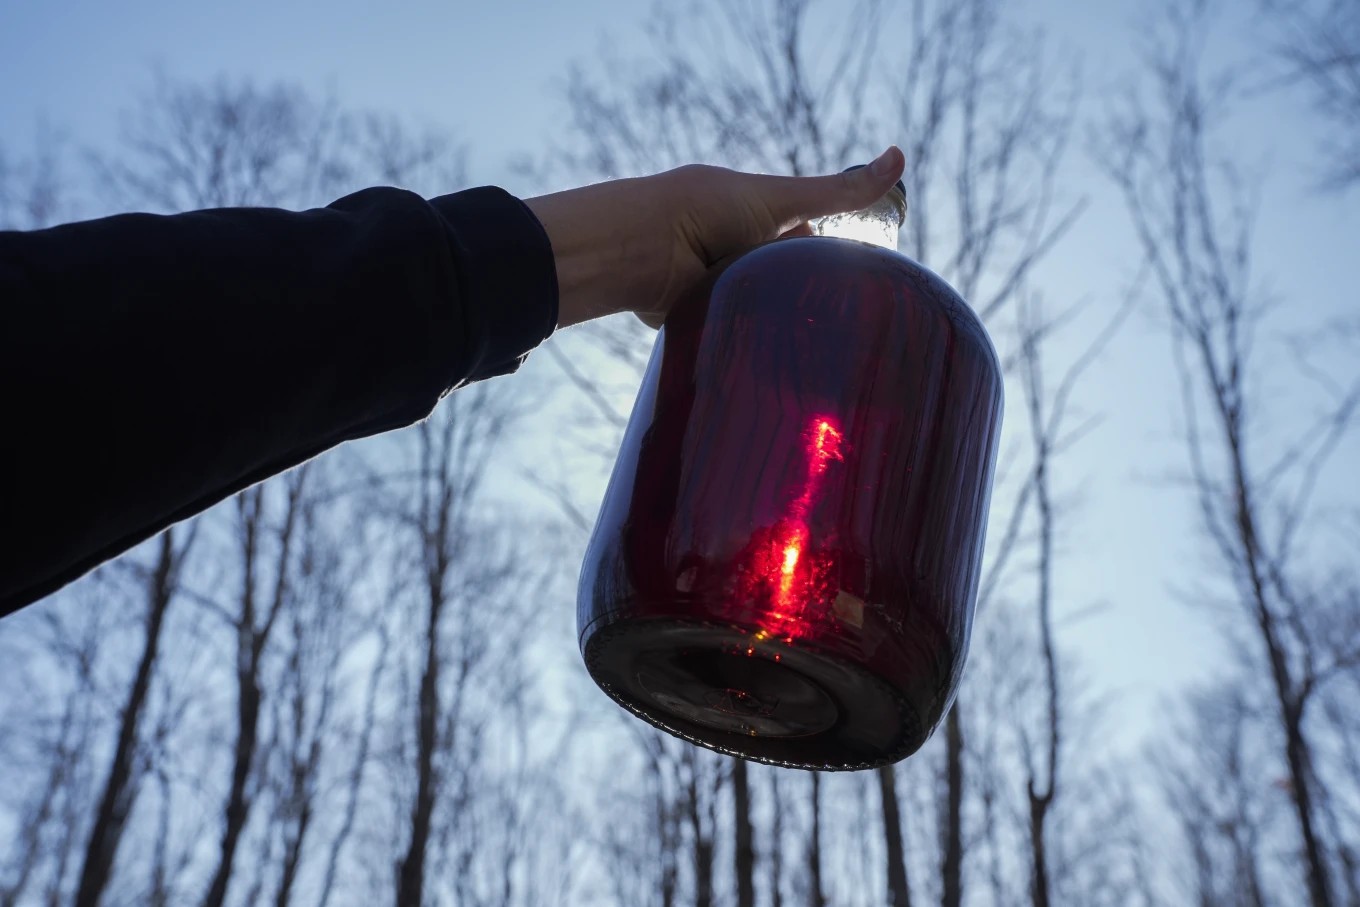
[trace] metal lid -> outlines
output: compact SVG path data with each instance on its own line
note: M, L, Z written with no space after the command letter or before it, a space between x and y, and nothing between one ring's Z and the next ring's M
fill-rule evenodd
M887 197L891 199L899 208L904 219L908 208L905 186L900 178L887 193ZM861 169L868 165L862 164L858 164L847 168L841 172L846 173Z

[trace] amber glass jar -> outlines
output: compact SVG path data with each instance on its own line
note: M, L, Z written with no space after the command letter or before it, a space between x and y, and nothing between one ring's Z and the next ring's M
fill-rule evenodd
M1002 407L1002 379L994 350L977 316L942 279L894 250L906 207L899 187L871 209L822 221L818 235L769 243L734 261L701 296L675 309L656 341L583 566L578 597L579 640L589 672L606 693L646 721L701 745L762 762L813 769L854 769L886 764L910 755L926 740L953 700L967 651Z

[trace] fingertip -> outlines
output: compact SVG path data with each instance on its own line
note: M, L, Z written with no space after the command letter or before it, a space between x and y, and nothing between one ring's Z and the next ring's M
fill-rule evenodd
M891 145L870 164L868 168L869 173L879 180L887 182L894 182L901 177L905 168L905 155L897 145Z
M890 145L866 166L853 169L842 174L846 203L858 207L873 203L889 192L905 171L905 155L897 145Z

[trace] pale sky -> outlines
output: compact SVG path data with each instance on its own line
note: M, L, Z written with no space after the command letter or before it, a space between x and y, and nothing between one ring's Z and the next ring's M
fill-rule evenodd
M69 135L76 145L108 147L117 134L117 114L148 86L153 65L180 79L201 80L224 74L265 83L283 79L318 92L332 91L348 107L385 110L447 128L469 145L472 179L530 195L539 188L516 183L508 161L536 151L564 126L559 87L573 62L588 63L606 30L623 44L635 39L648 6L623 0L578 0L572 3L327 0L216 3L139 0L5 0L0 20L0 145L25 153L35 125L42 122ZM1182 467L1167 342L1152 317L1136 316L1091 373L1082 408L1105 414L1102 425L1063 465L1064 494L1081 493L1067 536L1058 587L1067 613L1098 602L1107 609L1062 633L1099 689L1122 692L1121 708L1133 727L1146 727L1159 696L1214 669L1215 633L1174 599L1173 586L1188 587L1202 558L1188 497L1164 479ZM1258 278L1284 298L1307 300L1274 323L1277 330L1306 325L1313 315L1356 313L1360 270L1360 192L1345 200L1309 189L1313 121L1291 98L1271 97L1252 101L1251 118L1233 122L1233 134L1265 174L1258 238ZM1068 190L1091 201L1086 216L1040 271L1040 284L1055 306L1081 298L1116 300L1138 265L1120 202L1081 156L1083 141L1078 137ZM1088 111L1101 105L1101 92L1127 78L1135 63L1131 25L1141 2L1038 0L1029 6L1057 43L1083 56ZM551 368L540 356L525 376L548 375ZM1019 394L1010 390L1011 417L1019 428ZM1245 47L1238 35L1224 44L1229 55ZM1339 462L1360 457L1354 442ZM1277 398L1287 390L1273 383L1266 394ZM1348 470L1335 470L1334 478L1346 484Z

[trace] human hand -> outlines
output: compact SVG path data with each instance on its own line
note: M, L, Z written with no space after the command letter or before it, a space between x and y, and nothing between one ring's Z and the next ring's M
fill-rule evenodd
M788 177L750 174L710 166L690 165L648 177L616 180L526 200L547 232L554 251L559 287L559 328L620 311L633 311L648 325L659 328L670 309L720 261L777 238L811 234L810 219L867 207L884 195L900 177L906 164L902 152L892 145L868 167L836 175L812 177Z

